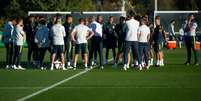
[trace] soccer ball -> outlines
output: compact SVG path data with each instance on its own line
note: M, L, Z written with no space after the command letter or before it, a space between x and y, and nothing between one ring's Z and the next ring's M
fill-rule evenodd
M57 70L58 69L60 68L61 64L61 62L57 60L54 62L54 65Z

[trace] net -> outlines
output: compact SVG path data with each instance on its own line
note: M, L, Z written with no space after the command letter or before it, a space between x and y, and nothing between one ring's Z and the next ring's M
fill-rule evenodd
M91 11L85 12L58 12L52 11L54 12L48 11L30 11L29 10L28 15L37 16L43 16L47 18L48 20L52 20L51 19L54 15L59 14L61 15L63 19L65 18L67 14L71 14L73 16L75 24L76 22L77 24L78 19L81 18L87 18L91 16L95 16L100 15L104 17L104 21L107 21L109 17L110 16L114 16L114 20L116 24L117 23L120 16L125 16L126 14L126 12L122 11L97 11L89 12Z

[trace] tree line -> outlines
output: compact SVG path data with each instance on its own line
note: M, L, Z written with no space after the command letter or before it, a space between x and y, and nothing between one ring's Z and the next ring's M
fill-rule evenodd
M115 10L121 10L122 4L122 0L0 0L0 8L1 6L0 13L0 17L8 17L16 14L22 16L26 16L28 11L93 11L104 10L108 11ZM158 0L158 9L161 10L201 10L201 1L199 0ZM154 1L156 0L125 0L126 4L126 10L130 9L134 9L138 11L138 12L147 13L145 14L153 13L154 9Z

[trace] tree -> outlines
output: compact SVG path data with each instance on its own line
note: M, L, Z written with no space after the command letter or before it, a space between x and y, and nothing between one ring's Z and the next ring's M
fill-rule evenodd
M6 16L11 17L9 16L13 16L16 15L14 16L19 15L20 16L24 14L25 13L21 10L21 6L18 1L19 0L13 0L9 3L11 4L7 6L4 10Z
M104 10L108 11L113 10L121 10L122 3L121 0L4 0L0 0L0 7L3 9L0 9L0 17L4 16L7 17L18 14L16 15L26 16L28 11L87 11ZM201 10L201 4L200 0L158 0L158 6L159 10ZM126 10L133 9L134 9L141 13L145 13L148 14L153 13L154 9L154 0L125 0L126 2Z
M92 0L10 0L10 1L5 7L2 12L3 12L3 16L4 14L7 18L8 17L13 15L26 16L28 11L90 11L88 10L92 11L95 10L95 5L94 5Z

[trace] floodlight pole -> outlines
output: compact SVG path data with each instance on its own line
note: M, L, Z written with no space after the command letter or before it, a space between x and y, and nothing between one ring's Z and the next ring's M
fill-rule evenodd
M159 1L155 0L155 11L158 11L158 2Z
M122 0L122 5L121 9L122 13L122 16L126 17L125 10L125 0Z
M155 25L155 19L156 13L158 10L158 0L155 0L155 4L154 17L154 21L153 19L154 23L154 27Z

